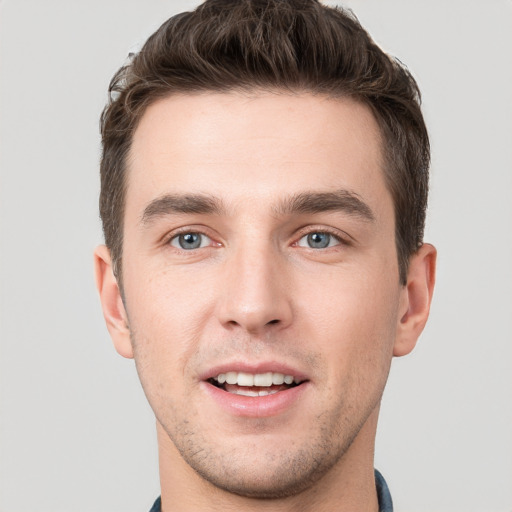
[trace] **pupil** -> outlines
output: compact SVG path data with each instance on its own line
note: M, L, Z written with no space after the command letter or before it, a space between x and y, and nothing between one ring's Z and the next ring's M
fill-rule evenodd
M199 247L201 242L200 237L200 235L196 233L188 233L186 234L180 235L179 240L180 246L184 249L194 249Z
M313 234L308 235L308 244L313 248L324 248L328 247L330 240L330 235L326 233L311 233Z

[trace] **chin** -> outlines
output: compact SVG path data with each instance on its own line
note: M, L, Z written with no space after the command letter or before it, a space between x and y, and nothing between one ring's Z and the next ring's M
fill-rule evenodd
M268 439L247 446L245 450L239 445L231 451L225 449L221 450L202 451L180 450L182 456L187 464L206 481L218 489L244 497L258 499L281 499L297 495L308 489L321 479L334 468L351 444L352 439L347 439L343 442L328 442L317 440L316 444L306 441L295 443L288 436L288 443L281 442L277 446Z
M278 471L274 470L269 472L266 467L260 471L249 464L244 468L229 473L205 472L204 468L200 469L195 468L202 478L221 490L244 497L258 499L280 499L297 495L309 488L319 480L334 464L334 462L326 467L319 467L315 464L307 470L303 467L298 471L297 465L293 468L282 468Z

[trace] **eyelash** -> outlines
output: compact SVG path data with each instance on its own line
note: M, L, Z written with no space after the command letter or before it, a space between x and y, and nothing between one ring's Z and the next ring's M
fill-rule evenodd
M351 246L353 243L349 234L343 233L343 237L340 233L340 231L323 227L308 226L308 228L304 228L299 231L298 236L291 245L294 247L301 247L315 251L331 249L339 245L346 246ZM177 231L174 231L164 238L164 244L173 247L173 249L184 252L192 252L198 249L208 248L208 246L189 249L185 249L178 247L172 245L172 241L178 238L179 236L189 234L196 234L209 239L213 246L219 247L223 244L214 241L213 237L204 232L203 230L191 228L184 228ZM298 244L304 238L313 234L326 234L335 239L339 243L334 246L330 246L323 248L305 247Z
M353 243L351 239L350 235L340 231L323 227L309 226L303 230L299 231L299 236L296 240L292 245L297 246L302 239L310 235L315 234L325 234L330 236L334 238L338 243L337 245L346 246L351 246ZM303 247L315 251L322 250L331 249L337 246L331 246L329 247L323 248Z
M177 231L174 231L167 236L164 240L164 244L170 246L179 251L186 252L191 252L197 249L187 249L176 247L172 245L172 241L183 235L192 234L198 235L208 238L214 245L218 246L222 245L219 243L214 241L212 237L200 229L188 228L183 228ZM208 247L198 247L203 249Z

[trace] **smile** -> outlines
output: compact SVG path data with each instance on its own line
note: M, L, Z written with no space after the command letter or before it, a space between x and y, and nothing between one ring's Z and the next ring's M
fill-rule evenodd
M228 371L210 379L209 382L218 388L232 394L251 397L266 396L290 389L299 385L302 383L301 379L293 376L275 372L255 373Z

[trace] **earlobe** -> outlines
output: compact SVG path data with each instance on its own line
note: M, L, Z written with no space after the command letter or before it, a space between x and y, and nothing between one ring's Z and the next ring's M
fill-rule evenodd
M130 330L128 324L128 319L117 281L112 270L112 263L109 249L103 245L97 247L94 253L95 271L96 285L99 293L106 325L111 337L117 352L124 357L129 358L133 358L133 352L130 337Z
M393 356L404 356L412 351L428 319L435 281L435 275L437 251L431 244L423 244L411 258L409 264L407 284L403 288L398 318L397 333L393 352Z

